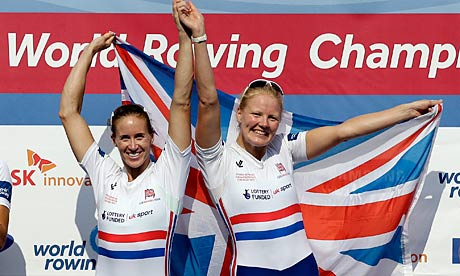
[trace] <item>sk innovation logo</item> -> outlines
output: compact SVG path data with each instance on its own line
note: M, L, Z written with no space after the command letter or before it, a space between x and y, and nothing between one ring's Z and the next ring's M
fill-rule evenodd
M27 149L28 166L34 166L38 168L41 172L42 174L47 172L47 171L51 170L56 167L56 164L55 164L51 161L44 159L41 158L38 154L33 151L29 149Z
M74 186L79 187L83 185L88 186L92 186L89 178L85 176L69 176L75 173L82 173L79 169L73 172L68 172L62 176L63 170L58 169L58 165L52 161L47 155L45 158L41 152L40 155L31 149L27 149L27 163L28 167L25 169L12 169L11 174L14 186L34 186L57 187L72 187Z

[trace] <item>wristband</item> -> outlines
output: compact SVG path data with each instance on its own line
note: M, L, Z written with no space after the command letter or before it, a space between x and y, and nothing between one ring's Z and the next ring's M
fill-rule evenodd
M198 43L205 42L207 39L207 35L205 34L201 35L203 36L195 37L192 36L191 38L191 41L194 43Z

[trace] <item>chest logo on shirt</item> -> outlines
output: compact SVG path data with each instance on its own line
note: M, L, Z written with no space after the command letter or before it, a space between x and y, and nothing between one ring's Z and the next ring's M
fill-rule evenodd
M126 214L109 211L104 210L104 211L101 216L103 220L116 223L124 223L126 220Z
M245 193L243 193L243 196L248 200L252 199L253 200L268 200L272 199L271 190L267 189L245 189Z
M148 188L144 190L144 200L140 201L139 204L140 205L145 204L151 202L160 200L160 197L156 197L156 194L153 188Z
M277 168L280 173L286 172L286 170L283 164L281 163L277 163L275 164Z
M113 183L110 185L112 191L113 190L114 190L117 185L117 182Z
M292 183L289 183L273 190L271 189L244 189L245 191L243 194L244 198L248 200L268 200L272 199L276 197L282 192L289 191L292 187L293 189Z
M288 139L288 141L292 141L297 140L299 133L289 133L287 137Z
M275 165L277 169L280 174L280 175L276 177L279 178L289 175L289 174L286 169L282 163L276 163Z
M279 187L281 188L277 188L273 191L273 195L275 195L281 192L283 192L288 190L292 188L292 184L290 182L289 184Z
M104 202L111 204L117 204L118 200L118 198L114 196L106 194L104 196Z
M235 162L237 166L237 167L242 168L243 168L243 160L240 160Z
M149 188L151 189L146 189L144 192L145 200L150 199L151 199L155 198L155 194L154 189L153 189Z
M237 181L255 181L256 179L256 178L255 174L251 173L236 173L235 177Z
M130 215L129 215L128 219L130 220L138 218L141 218L145 216L149 216L154 214L154 210L146 210L148 211L143 211L136 214L137 213L134 213Z

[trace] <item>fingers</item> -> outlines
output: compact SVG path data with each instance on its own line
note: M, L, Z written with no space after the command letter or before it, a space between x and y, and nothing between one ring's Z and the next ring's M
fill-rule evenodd
M190 10L197 10L196 6L194 5L192 1L189 1L188 3Z
M90 43L89 47L93 49L93 52L98 52L107 48L112 44L115 38L115 33L111 31L108 31L103 35L95 39Z
M440 104L444 101L441 99L437 99L439 100L432 100L432 103L433 105Z
M106 39L104 40L110 44L111 43L112 43L116 36L116 33L112 31L109 31L107 32L102 36Z
M189 5L186 1L182 0L173 0L173 14L177 12L177 13L182 14L187 14L187 16L190 12L191 11Z
M102 48L104 49L110 46L113 42L115 38L115 33L111 31L107 31L102 37L104 46L103 44Z

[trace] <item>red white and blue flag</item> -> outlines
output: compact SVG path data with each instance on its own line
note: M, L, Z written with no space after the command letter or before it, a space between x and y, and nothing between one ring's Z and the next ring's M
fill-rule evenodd
M413 271L407 246L407 218L420 190L440 120L442 105L438 105L432 112L373 134L346 142L334 148L319 158L296 165L294 174L304 219L304 225L321 275L408 275ZM183 204L184 208L179 218L172 247L172 273L179 275L228 275L231 249L226 228L205 188L196 160L193 159ZM118 38L115 45L120 72L123 102L133 102L143 105L148 111L156 133L153 152L156 158L163 147L167 132L169 109L174 88L174 70L150 57ZM237 134L235 115L238 99L218 90L221 107L221 125L223 139L231 141ZM340 123L306 117L286 111L278 132L295 133L327 125ZM192 101L192 136L197 118L197 94L193 86Z

